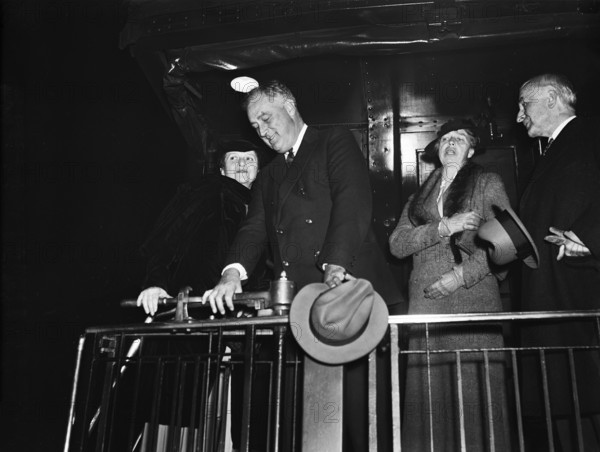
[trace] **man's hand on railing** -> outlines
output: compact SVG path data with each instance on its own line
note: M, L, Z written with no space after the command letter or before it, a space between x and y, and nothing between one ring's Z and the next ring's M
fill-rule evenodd
M160 298L173 298L165 290L159 287L149 287L140 293L137 299L137 306L143 306L144 310L147 314L154 315L158 308L158 303Z
M544 239L549 242L559 246L559 251L557 256L557 260L561 260L565 255L569 257L582 257L591 255L590 251L573 231L563 231L550 226L549 230L553 235L546 236Z
M217 309L221 314L225 314L225 304L230 311L234 311L233 300L233 295L236 293L241 293L242 289L239 271L233 268L228 268L223 274L218 284L211 290L207 290L202 297L202 303L209 302L213 313L217 313Z

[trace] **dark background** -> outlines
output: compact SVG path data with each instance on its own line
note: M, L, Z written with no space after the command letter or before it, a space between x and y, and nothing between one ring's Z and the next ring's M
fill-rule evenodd
M143 73L127 50L118 49L119 33L123 24L118 0L33 1L2 1L2 320L0 419L0 448L4 451L52 451L63 449L78 338L87 326L141 322L145 316L138 310L121 310L119 300L136 297L146 268L138 249L161 209L174 193L177 185L188 173L189 153L181 134L165 111ZM502 80L506 85L498 119L508 137L531 147L523 129L515 125L517 86L526 78L545 71L564 71L585 94L580 99L580 112L595 113L600 99L598 43L587 39L582 42L553 41L484 48L474 51L407 56L393 69L401 84L395 87L403 109L398 111L404 118L433 112L412 112L402 96L409 89L435 100L436 84L421 76L429 73L450 83L467 80ZM306 120L311 123L327 123L333 111L338 112L335 122L358 122L357 128L367 128L362 87L350 76L361 72L357 63L338 58L347 67L330 71L334 85L322 73L308 78L320 83L303 82L310 87L299 100L304 107L324 92L329 101L316 108L307 107ZM293 64L252 70L255 75L294 70ZM216 107L220 105L221 86L206 94ZM206 113L231 120L231 114L213 109ZM452 100L452 111L437 114L456 114L459 103ZM345 86L339 94L328 88ZM315 59L325 66L327 58ZM350 99L340 93L352 92Z
M65 436L78 337L86 326L142 321L143 313L120 310L118 303L123 297L137 297L145 268L137 248L185 173L185 143L128 51L117 48L121 26L117 1L64 2L15 0L2 3L3 16L2 65L2 166L2 378L0 448L4 451L61 451Z

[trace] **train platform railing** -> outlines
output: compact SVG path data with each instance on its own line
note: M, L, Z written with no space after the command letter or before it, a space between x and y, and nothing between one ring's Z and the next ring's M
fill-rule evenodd
M590 397L598 397L600 390L600 310L588 311L486 313L390 316L393 425L393 451L479 450L498 451L558 450L581 451L600 450L600 416L581 418ZM528 440L527 422L541 423L544 445L533 446ZM562 439L557 431L557 420L563 426ZM596 389L593 396L588 391L593 384ZM591 404L600 405L600 399Z
M65 451L312 451L317 443L320 451L343 451L341 395L342 378L330 378L331 368L306 358L294 342L294 328L285 314L260 317L197 321L157 322L150 324L88 328L79 341ZM389 445L382 445L377 405L377 366L374 352L369 355L369 427L369 451L444 450L437 428L449 421L454 425L451 439L459 450L478 450L473 444L473 425L483 450L527 450L525 422L528 408L523 400L524 365L539 394L541 419L548 432L548 450L558 450L552 430L555 394L566 396L572 408L570 418L576 430L570 450L586 451L585 423L579 412L589 394L582 392L581 380L600 382L600 375L582 375L582 361L594 367L600 360L600 311L591 311L390 316L389 343L382 348L387 352L390 392ZM588 343L569 342L553 345L517 345L520 329L571 324L579 331L586 327L593 335ZM568 378L566 385L556 386L551 365L559 357ZM453 394L449 403L439 398L441 389ZM315 409L315 396L323 402ZM410 384L418 377L417 389ZM448 368L441 375L440 366Z

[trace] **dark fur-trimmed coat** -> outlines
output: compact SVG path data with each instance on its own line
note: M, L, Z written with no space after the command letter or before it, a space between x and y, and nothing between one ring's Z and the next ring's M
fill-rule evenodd
M198 181L182 184L173 198L162 212L149 236L142 247L142 254L148 259L147 272L143 288L154 286L161 287L174 297L185 286L191 286L195 294L201 294L215 285L219 279L227 252L242 222L246 216L246 210L251 198L250 190L233 179L219 175L212 175ZM256 289L262 285L260 281L264 273L263 259L259 256L256 260L261 263L260 270L256 272L257 279L250 282L250 287Z

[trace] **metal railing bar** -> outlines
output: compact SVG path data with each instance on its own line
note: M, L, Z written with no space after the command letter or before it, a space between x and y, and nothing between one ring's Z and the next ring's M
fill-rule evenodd
M81 335L79 339L78 344L76 355L75 371L74 376L70 402L69 407L69 413L67 429L65 442L63 451L68 452L69 448L71 434L73 426L75 422L75 407L77 395L78 384L80 368L82 358L83 350L85 343L85 336Z
M272 403L269 403L267 410L268 415L266 443L267 445L267 450L271 450L271 439L272 435L271 428L273 417L272 419L273 413L273 408ZM274 367L272 362L268 362L268 375L269 379L268 394L268 399L269 401L273 400L273 385L271 382L273 381L275 373Z
M109 419L109 436L107 446L107 450L109 451L113 450L112 442L114 434L112 434L115 423L115 410L119 400L119 395L120 385L119 383L125 372L130 359L137 351L137 345L135 345L135 340L130 346L128 352L124 353L125 335L119 335L119 340L117 340L117 347L115 348L116 360L115 360L117 364L116 369L118 369L113 378L112 385L114 403L110 404Z
M246 359L244 365L243 403L242 416L242 429L240 443L240 452L249 452L249 448L250 434L249 436L251 414L252 390L252 378L254 371L255 345L255 325L249 324L246 328L246 344L245 353Z
M400 356L399 351L399 326L394 324L390 326L390 340L391 378L392 392L391 396L392 406L392 446L394 451L401 451L401 404L400 375L399 362L398 360Z
M160 403L160 399L162 394L162 389L164 365L162 357L159 357L157 361L157 371L154 384L154 395L152 403L150 422L148 430L149 432L149 438L147 444L151 445L149 450L154 451L157 446L158 434L157 436L158 428L158 416Z
M293 406L296 407L298 406L298 398L299 378L298 378L300 367L300 362L297 351L295 351L294 356L295 358L293 362L294 371L293 390L294 388L293 397ZM295 427L292 432L292 450L296 450L297 433L297 429ZM298 419L298 415L297 417L298 410L294 409L292 416L292 424L293 426L297 425Z
M488 422L489 433L488 433L490 448L490 452L495 452L496 448L495 448L494 425L493 410L491 390L490 372L489 357L489 352L486 350L483 351L484 359L485 385L487 406Z
M246 327L252 325L256 327L256 335L264 334L273 335L273 331L269 329L265 329L261 334L260 327L286 326L289 322L287 314L281 316L272 316L214 320L196 320L184 323L176 322L154 322L150 324L135 324L116 326L99 326L86 328L85 332L92 334L104 333L105 334L115 333L132 334L152 334L158 332L167 332L171 334L183 333L189 335L201 330L206 331L212 329L216 330L220 328L230 328L230 331L239 331L239 335L243 335Z
M83 418L86 422L90 418L91 410L90 405L91 407L92 390L91 390L95 375L94 369L98 361L96 354L97 337L93 337L91 341L87 342L92 344L92 348L89 367L89 376L87 380L87 393L85 399L83 412L84 414ZM89 436L89 431L85 423L80 429L81 435L80 450L84 450L85 445Z
M583 443L582 423L581 422L580 407L578 395L576 375L573 352L571 348L568 351L569 365L572 393L574 405L578 447L579 452L584 452Z
M176 334L180 333L188 335L199 334L213 328L232 328L225 334L238 335L245 335L244 330L247 325L254 325L258 327L255 334L259 335L263 334L272 335L272 330L266 329L261 332L260 327L280 326L288 324L288 315L272 316L229 319L201 320L195 320L188 323L160 322L144 325L136 324L116 326L87 327L85 332L91 334L103 333L108 334L112 332L127 334L159 334L163 333ZM393 315L389 316L389 323L394 324L451 323L520 320L565 320L579 318L596 318L599 335L600 333L600 310L574 310L572 311L539 311L492 313L446 314L425 314Z
M516 353L517 350L512 350L511 352L513 373L513 383L515 394L515 404L517 419L516 418L517 426L517 432L518 436L519 448L520 452L524 452L524 437L523 430L522 413L520 397L520 393L519 380L517 360Z
M431 390L431 370L430 357L429 334L429 325L425 324L426 350L427 379L428 396L429 418L430 449L430 452L434 452L434 446L433 423L432 395Z
M492 352L507 352L518 351L522 352L529 351L537 351L541 350L548 351L566 351L571 349L577 351L586 351L591 350L596 351L600 350L600 345L593 346L562 346L530 347L509 347L487 348L483 348L469 349L471 348L460 349L461 352L481 352L485 351ZM456 349L436 349L434 350L429 350L429 353L436 354L444 354L456 352ZM401 350L399 354L426 354L428 350Z
M174 389L171 411L171 418L170 427L176 427L174 428L169 428L168 446L172 452L177 452L180 447L182 421L183 399L183 393L185 382L185 364L182 363L181 356L178 356L175 363L175 373L173 385L173 391Z
M490 322L495 321L518 320L564 320L584 318L600 318L600 310L578 310L576 311L547 311L525 312L485 313L453 314L425 314L393 315L389 316L389 324L396 324L411 325L416 324L449 323Z
M377 452L378 448L377 435L377 371L376 355L377 349L368 354L368 424L369 446L369 452Z
M544 400L544 404L546 425L548 440L549 452L554 452L553 430L552 426L551 415L551 410L549 396L549 392L547 376L546 367L545 354L545 350L539 350L540 360L540 364L542 375L542 379Z
M141 379L142 364L143 360L137 358L136 362L137 366L134 386L133 393L131 415L131 419L136 419L137 412L139 391ZM128 450L135 450L136 446L140 439L140 436L138 435L137 439L134 443L135 433L135 423L131 421L129 432L129 443ZM139 356L141 356L141 350L144 344L143 338L140 338L140 346L138 350Z
M210 438L210 432L211 422L208 421L214 421L214 414L211 408L211 375L213 363L216 359L213 355L212 351L214 346L214 332L209 336L208 347L209 353L208 353L205 367L205 371L203 381L204 382L202 391L203 395L203 409L202 450L205 451L209 450L208 446Z
M226 438L227 432L228 434L227 428L228 426L226 421L228 412L229 398L229 390L231 378L231 366L227 365L223 371L221 386L221 395L219 399L222 403L221 408L221 427L219 431L219 438L217 450L221 451L225 450Z
M456 363L457 391L459 406L458 405L459 411L460 439L460 448L461 452L466 452L466 433L465 426L464 405L462 383L462 375L461 352L456 350Z
M196 404L193 402L190 417L190 429L192 429L187 439L187 451L191 452L200 445L196 440L196 432L200 431L200 424L201 420L199 419L197 428L196 425L196 415L197 411ZM201 364L200 357L196 355L194 362L192 396L191 400L194 402L203 396L198 394Z
M277 327L277 348L275 372L275 407L274 412L275 420L274 439L272 448L273 452L278 452L280 449L280 438L281 416L282 405L281 403L282 391L283 369L284 356L285 348L284 339L286 332L286 327Z
M102 399L98 424L97 431L96 450L100 452L105 451L105 439L108 420L109 415L107 410L112 399L111 394L113 376L116 363L112 360L104 362L105 366L104 382L102 394L103 394Z

